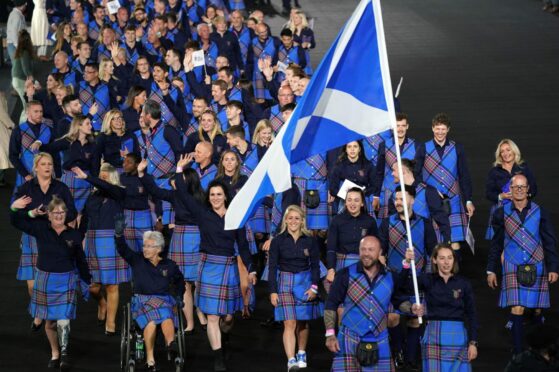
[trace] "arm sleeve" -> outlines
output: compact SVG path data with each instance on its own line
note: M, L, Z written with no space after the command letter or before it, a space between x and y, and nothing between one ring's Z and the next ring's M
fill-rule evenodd
M157 186L152 176L148 174L144 174L144 176L140 178L141 184L145 187L147 192L151 195L157 199L164 200L172 203L174 199L174 191L160 188Z
M341 169L342 165L343 164L339 163L334 166L334 167L330 173L329 171L328 177L329 185L328 190L329 188L330 195L336 197L337 194L340 188L341 178Z
M51 154L67 150L70 148L71 143L66 139L61 139L58 139L53 142L46 144L42 144L38 150L43 151L51 153Z
M388 252L389 246L389 220L390 219L386 218L382 220L378 234L382 249L382 254L386 256Z
M99 189L104 191L108 193L112 199L119 200L124 200L126 192L125 193L125 188L114 185L95 177L89 176L85 179Z
M193 71L189 71L191 72L186 73L186 78L191 90L196 98L202 97L206 98L210 102L211 100L211 86L206 85L204 81L198 82L195 75Z
M125 239L124 236L118 236L120 237L115 236L115 241L117 250L119 254L125 261L131 265L132 265L135 258L138 254L130 249L127 244Z
M244 264L248 272L248 273L252 272L253 267L252 258L249 248L248 243L246 236L246 230L244 227L236 230L236 240L238 248L239 253Z
M317 242L315 238L312 238L312 244L310 252L310 260L311 276L312 284L317 285L320 281L320 264L319 266L320 258L320 250Z
M380 193L384 180L384 172L386 164L385 155L385 143L386 142L382 141L379 146L378 155L375 172L375 177L374 181L375 187L374 196L379 197Z
M497 203L498 201L498 196L501 192L496 182L496 178L494 177L495 169L494 167L493 169L491 169L488 175L486 182L486 198L493 203Z
M200 203L191 195L189 193L187 189L186 184L183 177L175 177L175 184L177 188L179 198L185 205L189 211L197 220L206 209L206 207ZM246 241L246 235L245 237L245 243ZM247 247L248 250L248 244Z
M277 277L279 257L279 248L278 244L280 239L274 238L271 243L270 246L268 263L269 267L268 281L269 289L270 293L278 293L277 284Z
M550 220L549 215L546 211L541 208L540 227L540 231L542 243L544 251L545 264L548 272L559 273L559 259L557 253L557 239L554 231L553 226Z
M20 158L20 155L22 151L21 144L21 133L19 127L15 127L10 137L9 150L9 159L16 169L16 170L22 177L26 177L29 173Z
M465 281L464 292L464 298L463 296L464 303L464 307L466 324L468 336L468 342L478 340L477 335L477 328L478 328L476 311L475 307L475 303L473 290L469 282Z
M85 255L82 245L81 241L75 244L74 247L76 266L78 270L80 278L89 285L91 282L91 276Z
M488 255L487 271L497 274L500 272L500 258L504 248L504 211L502 207L496 210L493 216L492 224L494 231L494 235L491 241L490 249Z
M61 185L63 185L61 190L60 197L65 203L67 207L68 210L66 214L66 222L70 222L75 220L77 218L78 214L77 209L76 210L74 199L68 187L64 184Z
M472 183L470 174L466 159L465 152L462 146L457 146L458 168L458 173L460 186L462 195L464 199L464 202L471 200L472 196Z
M448 213L444 209L441 198L437 191L433 188L427 187L426 192L426 197L429 210L431 217L437 224L439 230L445 242L451 241L450 225Z
M327 269L335 269L336 265L336 254L338 242L338 228L335 218L331 223L328 230L327 239Z
M164 137L171 147L175 157L175 164L183 153L184 153L184 149L182 143L180 133L174 128L168 125L166 125L164 129Z
M419 182L423 182L422 175L422 171L424 163L425 157L425 145L426 144L422 143L417 146L416 150L415 159L416 165L415 163L414 175L415 179Z
M325 305L325 310L330 310L337 311L338 307L345 301L346 294L348 289L349 281L349 272L348 268L344 268L337 273L330 289Z
M40 227L41 223L33 220L28 216L26 211L20 210L15 212L10 209L10 223L17 229L29 235L36 236L38 231L38 227Z

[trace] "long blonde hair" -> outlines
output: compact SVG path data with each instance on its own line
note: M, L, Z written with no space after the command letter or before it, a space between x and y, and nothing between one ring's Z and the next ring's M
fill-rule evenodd
M301 233L304 235L308 236L312 235L310 231L307 228L306 221L306 217L305 213L302 208L297 205L292 205L288 206L282 218L280 234L286 231L287 229L287 217L290 212L297 212L300 216L302 221L301 228Z
M213 144L213 140L218 134L223 135L223 133L221 129L221 124L218 118L216 113L209 109L208 108L200 117L200 122L201 120L203 115L211 115L213 118L214 122L214 126L210 133L208 133L209 138L211 143ZM205 139L203 135L204 131L201 124L200 124L198 129L198 133L200 141L205 141Z
M117 109L110 109L105 115L102 124L101 132L107 135L111 135L113 132L111 126L111 121L118 115L120 115L123 121L123 133L125 132L126 128L126 123L124 122L123 115L121 111Z
M515 142L510 139L504 139L499 142L499 143L496 149L495 154L495 159L494 166L502 166L502 159L500 154L501 148L501 146L505 144L509 145L511 149L514 153L515 154L515 158L514 160L515 164L520 165L524 163L524 161L522 158L521 153L518 146L515 143Z
M83 115L77 114L79 115L74 116L67 134L60 138L66 139L70 142L74 142L79 139L80 129L81 125L86 121L84 120L90 120L89 117ZM88 142L93 142L93 136L89 135L87 138Z
M108 75L107 68L108 63L112 63L114 68L114 61L106 57L103 57L100 62L99 65L99 79L106 82L107 81L112 77L112 78L117 79L114 75L114 74L110 76L105 76Z
M257 144L258 144L259 137L260 131L267 128L271 130L271 142L275 139L273 127L270 120L266 119L261 119L256 125L252 139L252 143Z
M301 18L301 29L308 28L309 25L308 20L305 14L302 10L297 10L296 9L295 14L300 16ZM297 34L297 28L294 23L290 20L287 25L287 29L288 28L292 31L294 35Z

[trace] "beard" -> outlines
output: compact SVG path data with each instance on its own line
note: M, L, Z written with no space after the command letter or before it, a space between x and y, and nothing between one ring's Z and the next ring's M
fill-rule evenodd
M366 264L363 260L362 258L361 261L363 268L368 269L370 269L375 266L379 262L378 259L371 259L371 263L370 264Z

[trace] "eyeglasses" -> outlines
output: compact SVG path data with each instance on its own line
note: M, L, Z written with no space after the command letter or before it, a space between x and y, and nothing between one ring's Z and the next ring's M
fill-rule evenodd
M64 211L60 211L56 212L50 212L48 213L56 216L60 216L66 214L66 212Z
M510 186L510 188L514 190L521 191L526 189L529 187L526 185L516 185L514 186Z
M118 121L122 121L123 119L124 118L119 116L117 117L112 118L112 120Z

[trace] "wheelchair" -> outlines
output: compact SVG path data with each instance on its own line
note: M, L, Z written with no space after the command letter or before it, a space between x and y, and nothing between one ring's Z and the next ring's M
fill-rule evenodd
M145 361L145 346L143 338L143 331L132 318L131 305L129 301L123 308L121 331L120 356L120 366L122 372L133 372L142 367ZM178 352L173 361L171 355L167 352L167 361L173 364L176 372L182 372L184 367L186 351L185 341L184 326L185 321L183 311L177 307L178 319L178 328L175 332L175 341L178 347ZM157 337L156 339L156 347L157 345Z

